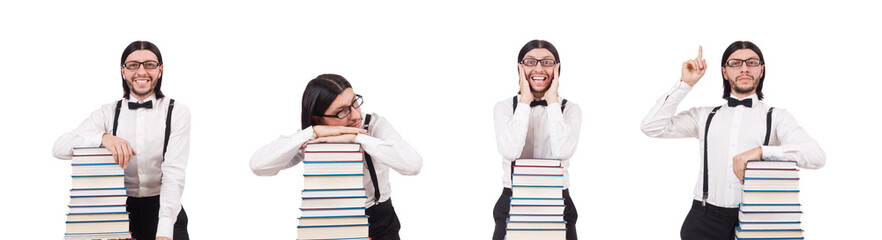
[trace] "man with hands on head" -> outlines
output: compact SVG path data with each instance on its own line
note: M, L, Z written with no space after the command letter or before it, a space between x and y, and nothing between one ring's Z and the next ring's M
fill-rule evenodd
M185 170L188 160L190 135L190 110L184 105L164 96L161 90L162 76L164 65L159 49L152 43L145 41L135 41L128 45L122 54L120 70L122 77L123 99L105 105L95 111L74 130L59 137L53 148L54 157L61 159L72 159L73 147L94 147L103 146L111 152L114 159L125 172L125 185L127 193L127 209L130 218L129 227L132 237L137 239L176 240L184 240L189 239L187 228L188 218L180 202L185 180Z
M696 107L676 114L676 108L686 95L704 75L708 67L700 46L697 58L685 61L682 65L681 78L669 92L661 97L642 122L641 130L648 136L658 138L697 138L702 146L702 161L699 177L694 189L694 199L691 209L683 223L680 234L682 239L734 239L734 229L738 222L738 206L741 201L741 192L745 165L752 160L783 160L796 161L799 167L814 169L823 167L825 163L825 154L816 143L786 110L769 106L763 102L762 88L766 71L765 60L757 45L747 41L735 41L725 50L721 62L721 70L723 78L723 97L727 103L717 107Z
M581 122L581 109L577 104L559 97L558 92L560 84L560 57L555 47L549 42L542 40L532 40L523 46L518 55L519 95L507 98L497 103L494 109L494 123L498 150L502 156L503 180L504 189L495 206L493 216L496 223L493 236L494 240L504 239L506 234L506 219L509 215L512 192L512 165L515 160L521 158L537 158L560 159L564 172L564 188L563 192L565 207L564 213L567 229L566 235L569 240L577 239L575 224L578 216L577 212L569 193L569 160L575 152L579 137Z
M251 169L256 175L265 176L276 175L281 170L293 167L303 161L306 143L360 143L366 155L365 160L367 166L364 170L364 184L366 191L365 213L369 216L369 237L374 240L399 240L400 223L391 201L391 186L389 180L389 169L395 170L403 175L415 175L419 173L422 165L422 157L400 135L386 119L376 114L363 114L360 108L363 102L362 96L355 93L349 82L338 74L322 74L309 82L303 94L301 113L301 130L291 135L283 136L257 150L251 158Z

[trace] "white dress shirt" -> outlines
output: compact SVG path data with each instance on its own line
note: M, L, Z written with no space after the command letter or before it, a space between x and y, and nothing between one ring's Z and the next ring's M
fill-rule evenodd
M814 169L823 167L825 163L825 154L819 146L784 108L773 109L769 146L763 146L766 129L766 117L770 106L758 100L756 94L746 97L752 99L753 108L743 106L729 107L726 103L719 109L712 120L708 134L708 203L721 207L736 208L741 201L741 184L733 172L733 157L758 146L762 147L762 160L796 160L798 167ZM699 139L700 148L698 178L694 191L694 199L701 201L703 190L703 154L704 135L707 117L714 107L697 107L675 114L678 105L692 88L681 80L665 95L661 97L642 122L642 131L648 136L658 138L684 138L689 137Z
M135 153L125 171L125 186L129 197L148 197L160 195L159 221L157 228L157 236L172 237L174 224L181 209L180 201L185 182L185 170L188 160L190 140L190 109L176 100L173 110L170 137L164 162L162 153L163 149L168 108L168 97L157 99L152 95L143 101L153 100L153 109L142 108L129 110L126 101L137 102L133 97L122 102L116 136L129 141ZM73 147L100 147L103 134L112 134L116 100L95 111L74 130L59 137L53 148L53 153L56 158L68 160L72 158Z
M391 186L389 182L389 168L393 169L403 175L417 175L420 171L422 164L422 158L399 134L385 118L373 113L371 120L369 132L370 136L362 134L357 135L355 142L361 144L364 151L371 156L376 171L381 196L378 202L384 202L391 198ZM280 170L292 167L303 161L304 154L299 148L307 141L317 138L311 126L291 135L282 136L259 149L252 157L250 163L252 171L258 176L270 176L278 174ZM372 207L375 203L374 188L370 178L370 174L366 167L363 167L364 174L363 182L367 196L365 207Z
M519 158L539 158L560 159L564 172L564 189L569 188L569 176L568 172L569 160L575 152L579 137L582 115L580 107L572 101L568 101L563 112L561 110L561 102L531 108L528 104L518 102L516 109L513 113L511 96L497 103L494 109L494 123L498 150L502 156L503 180L504 187L512 188L511 177L511 163Z

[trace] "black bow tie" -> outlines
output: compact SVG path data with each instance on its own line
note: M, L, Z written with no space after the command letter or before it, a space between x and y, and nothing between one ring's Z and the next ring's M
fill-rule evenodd
M537 101L533 101L530 103L530 107L541 106L546 106L547 108L547 101L545 100L539 100Z
M739 105L742 105L748 108L752 108L752 100L751 98L747 98L742 100L738 100L730 97L729 99L728 97L728 106L731 107L735 107Z
M141 103L133 102L128 102L128 107L130 110L142 108L152 109L153 105L151 100Z

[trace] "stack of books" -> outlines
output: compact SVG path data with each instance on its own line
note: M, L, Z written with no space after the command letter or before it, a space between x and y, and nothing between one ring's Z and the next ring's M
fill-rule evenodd
M799 189L798 184L798 169L794 161L766 161L749 161L746 166L742 196L742 202L739 208L739 224L736 229L736 239L775 239L779 240L804 239L800 219L802 213L798 198Z
M519 159L514 162L512 177L512 193L509 217L507 221L506 240L535 239L541 239L546 240L566 238L566 224L563 213L565 206L562 193L564 180L563 170L560 159Z
M126 209L126 190L124 184L124 170L114 160L110 152L104 148L74 148L72 164L72 187L70 194L69 212L67 216L65 238L66 240L95 239L127 239L131 238L129 230L129 218Z
M304 150L304 189L302 193L302 202L297 235L299 239L343 239L352 240L369 239L368 218L365 214L366 195L364 185L364 165L363 152L360 144L350 143L309 143Z

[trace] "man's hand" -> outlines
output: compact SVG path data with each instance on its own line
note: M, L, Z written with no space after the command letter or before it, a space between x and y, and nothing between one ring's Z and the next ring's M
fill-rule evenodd
M317 137L319 138L333 136L339 136L345 134L366 134L367 132L366 130L358 128L340 126L314 125L313 130Z
M112 153L115 162L117 162L121 168L125 169L133 156L136 154L128 141L124 139L105 133L103 134L101 141L102 145Z
M172 240L171 238L160 236L158 236L154 239L157 240Z
M520 92L521 98L520 103L524 103L529 105L533 100L533 95L528 81L527 80L523 67L519 62L518 64L519 82L520 88Z
M551 85L545 95L545 99L546 99L548 104L557 103L559 102L558 94L559 84L559 71L560 63L555 64L554 72L554 76Z
M703 51L701 46L699 46L699 51L698 55L695 59L691 59L684 62L682 66L681 73L681 80L691 86L694 86L706 72L707 68L706 60L703 57Z
M741 184L745 184L743 179L746 166L747 162L753 160L762 160L762 147L756 147L756 148L746 151L733 157L733 170L736 176L741 182Z
M342 134L344 135L333 136L323 137L308 141L306 142L309 143L351 143L355 142L355 141L357 134Z

